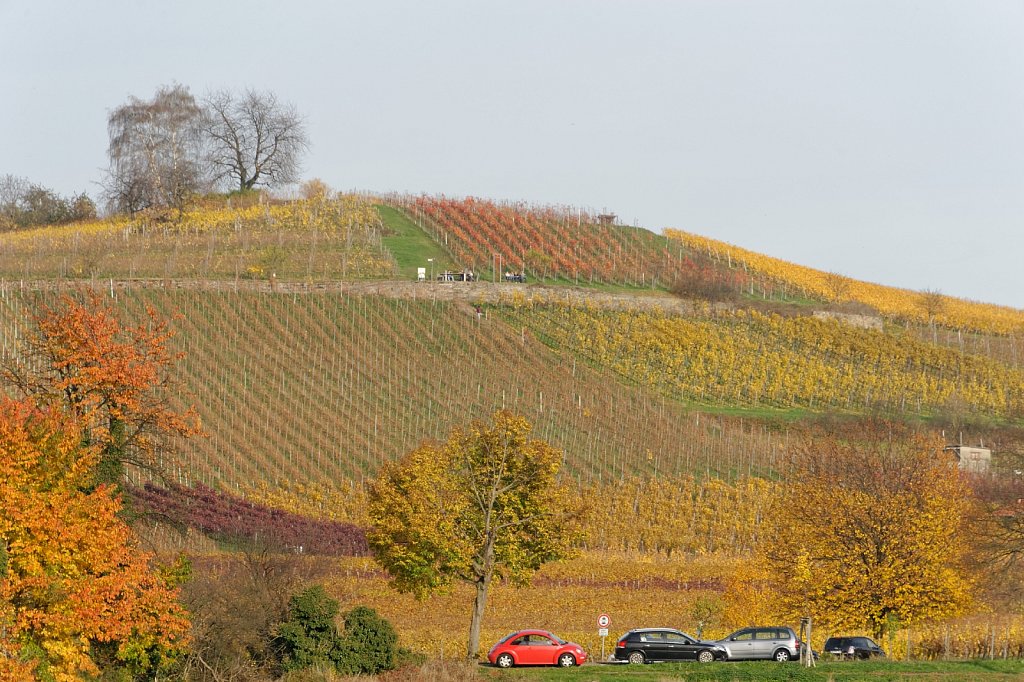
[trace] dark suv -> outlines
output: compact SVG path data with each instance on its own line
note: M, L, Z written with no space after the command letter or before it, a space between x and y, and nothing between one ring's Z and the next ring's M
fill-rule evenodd
M681 631L667 628L645 628L631 630L618 639L613 656L617 660L638 664L657 661L695 660L704 663L726 658L725 649L714 642L698 640Z
M729 660L770 659L782 662L799 659L802 643L792 629L787 627L751 627L736 631L724 639L718 640L718 644L724 646Z
M855 636L851 637L829 637L824 646L824 651L828 654L841 658L868 659L874 657L885 657L885 653L880 646L869 637Z

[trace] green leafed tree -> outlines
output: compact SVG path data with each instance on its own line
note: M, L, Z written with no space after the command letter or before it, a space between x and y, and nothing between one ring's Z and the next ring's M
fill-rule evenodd
M397 462L386 464L370 488L369 512L372 525L368 538L376 560L392 575L394 588L423 597L448 588L460 580L476 587L467 652L471 658L478 654L480 629L490 586L496 577L523 585L544 563L571 555L582 536L582 506L558 478L563 453L544 441L530 438L531 426L525 418L501 410L493 415L493 423L474 422L467 428L455 428L446 443L425 443Z

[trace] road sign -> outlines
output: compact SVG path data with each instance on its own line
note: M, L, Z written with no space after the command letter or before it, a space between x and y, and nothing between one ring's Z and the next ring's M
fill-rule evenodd
M602 613L598 618L598 622L599 628L607 628L610 624L610 617L606 614Z
M608 636L608 632L609 632L608 628L600 628L599 631L599 636L603 638Z

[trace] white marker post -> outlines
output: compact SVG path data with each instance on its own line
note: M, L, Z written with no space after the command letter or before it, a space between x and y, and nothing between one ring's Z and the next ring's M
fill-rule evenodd
M598 633L601 638L601 657L602 663L605 659L605 640L608 634L608 627L610 624L610 619L608 615L603 613L598 616L598 624L599 628Z

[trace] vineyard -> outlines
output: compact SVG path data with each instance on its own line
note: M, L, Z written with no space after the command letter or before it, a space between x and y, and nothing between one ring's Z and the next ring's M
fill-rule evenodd
M277 278L304 281L392 277L397 272L394 259L382 243L383 231L380 216L368 200L351 194L335 198L290 202L264 202L234 207L227 204L198 207L180 214L148 214L7 233L0 240L0 277L10 280L73 279L197 278L214 280L263 279Z
M666 237L671 241L733 267L740 268L750 275L774 284L781 290L825 301L853 301L870 307L887 316L930 323L934 322L953 329L963 329L1001 334L1020 333L1024 328L1024 311L1002 306L969 301L949 296L935 295L860 281L790 263L712 239L678 230L666 229Z
M763 315L755 312L723 311L695 317L638 311L616 311L518 298L485 306L486 315L477 316L469 303L432 297L429 287L416 299L325 292L177 289L131 286L110 290L129 321L142 321L147 305L173 323L175 349L185 353L177 375L179 405L196 405L207 436L182 443L179 460L165 463L174 483L240 490L262 481L272 484L363 482L384 462L404 454L425 439L443 439L452 426L506 407L529 417L538 435L566 451L566 470L579 482L615 480L634 474L721 478L732 483L745 474L771 476L786 464L787 428L752 419L718 417L690 409L695 406L872 412L880 409L910 415L934 413L954 398L971 410L1015 420L1024 412L1024 379L1021 370L987 358L925 343L912 335L853 328L836 321ZM32 293L7 284L0 292L0 333L4 355L13 354L36 296L55 296L53 289Z
M240 490L257 482L359 482L374 475L381 462L399 457L426 438L443 439L452 426L504 407L525 414L535 425L536 434L565 450L567 471L579 481L617 479L630 474L689 474L730 479L752 472L770 474L784 464L786 433L764 424L689 413L682 405L549 349L526 328L509 325L496 315L476 316L469 304L433 298L405 299L325 293L292 294L252 291L214 291L133 287L114 290L115 304L130 321L142 321L147 305L174 322L174 348L185 353L177 374L180 405L195 404L207 435L181 444L181 460L165 463L174 482ZM0 292L0 331L5 355L13 352L36 296L56 296L54 291L26 293L10 285Z
M471 596L463 587L424 602L394 592L366 552L367 484L381 467L429 439L444 440L452 428L505 407L528 418L536 435L564 451L563 472L587 506L587 536L578 558L545 566L528 588L496 583L482 634L486 643L530 622L599 650L592 617L610 612L617 628L656 624L693 630L697 605L712 601L721 611L706 633L718 637L759 615L757 598L732 604L733 580L773 532L765 514L786 481L806 419L882 414L913 421L959 412L990 424L1019 425L1024 417L1024 375L1017 348L1021 312L940 297L927 302L919 294L847 281L674 233L671 240L568 208L503 205L472 199L339 196L332 200L204 205L179 215L114 219L3 235L0 241L0 351L5 359L19 354L32 311L80 285L100 292L129 325L144 322L149 308L174 328L170 350L180 353L171 400L177 409L195 405L205 435L177 443L160 465L164 478L130 469L128 490L148 544L214 557L267 542L297 561L332 561L325 585L344 607L368 604L396 623L406 645L432 656L461 653ZM1024 654L1024 622L995 608L994 613L894 633L893 653L918 658ZM484 282L416 283L414 273L427 262L444 269L474 270ZM886 315L859 327L841 313L851 300ZM703 282L727 287L736 294L716 302L697 297ZM504 282L505 271L526 274L527 284ZM812 307L840 314L813 317Z
M976 411L1019 420L1024 414L1024 372L989 358L932 345L905 333L856 328L836 320L807 317L788 318L751 311L720 311L704 317L684 317L638 311L608 311L584 306L532 303L500 309L512 324L525 326L558 351L579 357L596 366L607 368L640 385L654 387L669 396L706 405L801 407L813 410L870 411L875 410L915 414L934 413L955 399Z
M477 271L525 273L531 279L559 279L576 283L599 283L654 288L669 286L678 270L695 267L694 263L664 238L645 229L612 224L613 216L601 217L563 207L531 207L524 204L501 205L481 199L414 198L400 197L393 200L424 229L451 251L459 264Z

